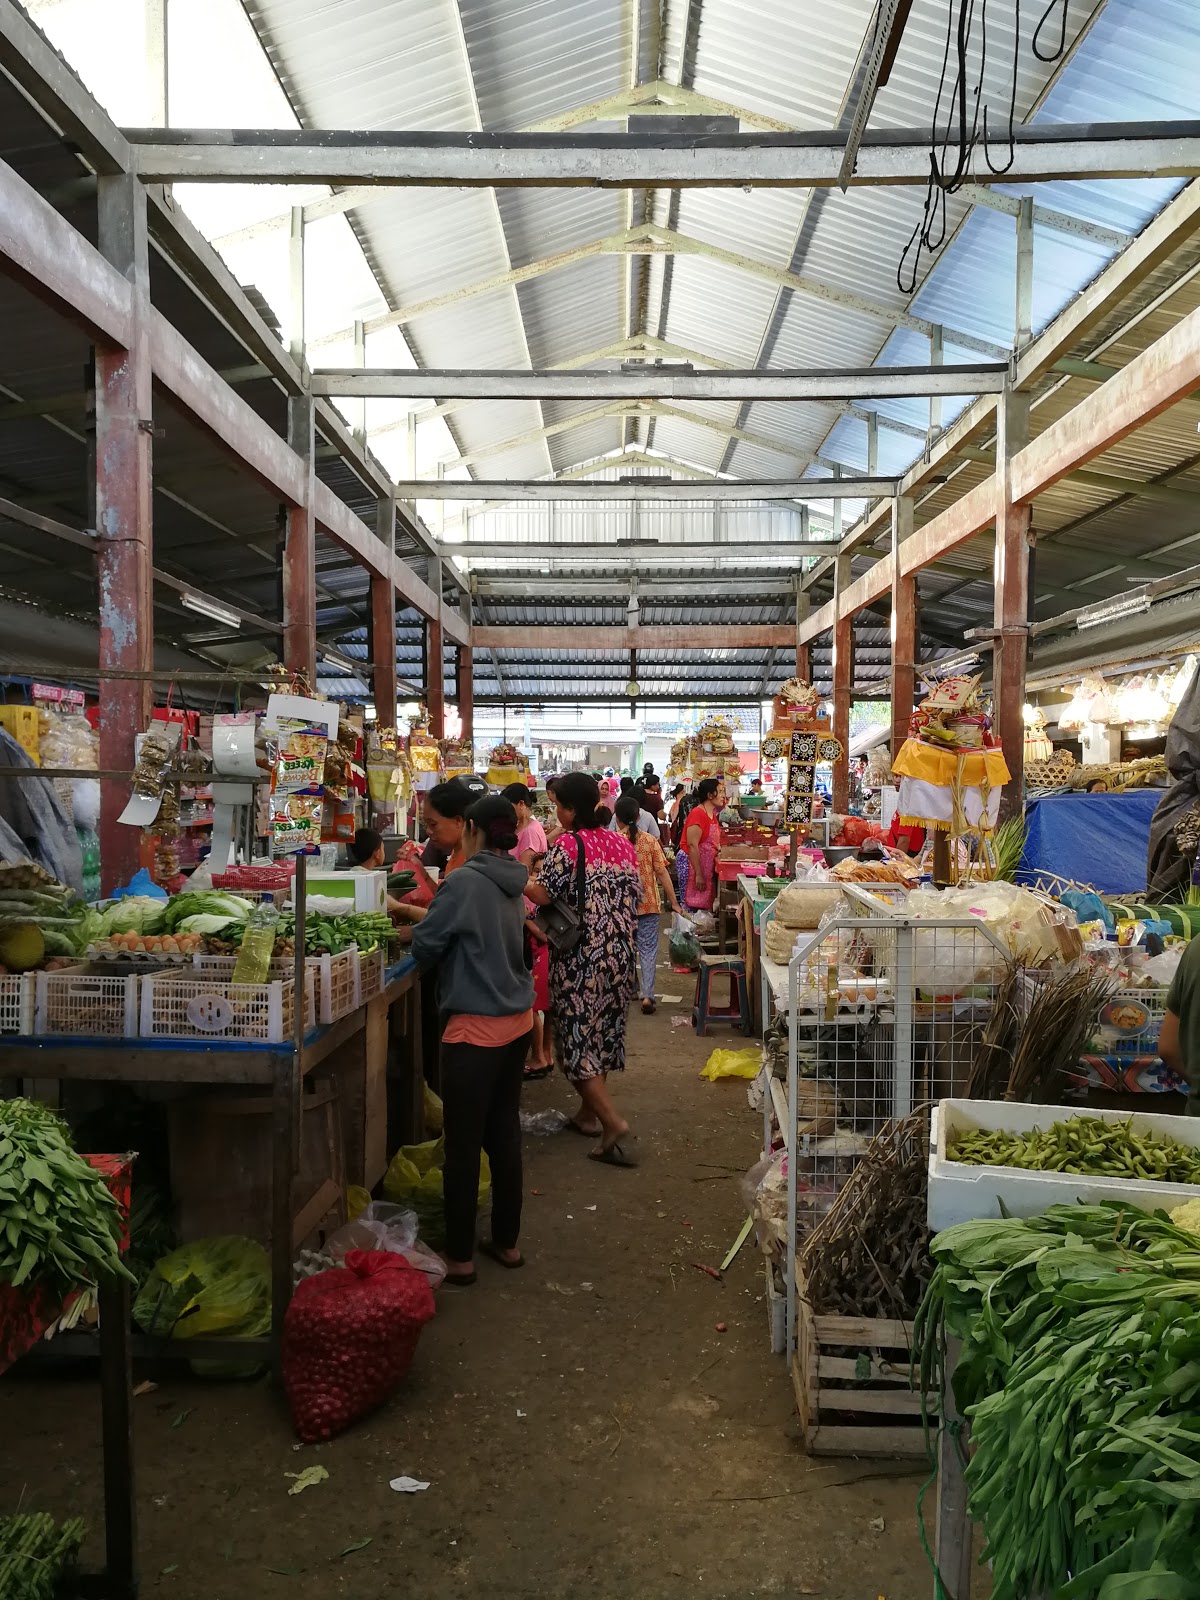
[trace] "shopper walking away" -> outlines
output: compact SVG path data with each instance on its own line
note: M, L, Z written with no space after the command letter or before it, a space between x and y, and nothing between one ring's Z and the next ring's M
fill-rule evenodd
M534 1020L529 1059L525 1067L525 1077L538 1080L552 1071L552 1059L548 1042L549 1022L543 1020L548 1012L549 951L545 936L534 920L537 906L526 897L526 926L527 952L531 961L534 986ZM531 809L536 793L518 781L502 790L503 797L512 803L517 818L518 838L512 853L533 878L548 849L545 831Z
M518 839L516 812L503 796L488 796L470 806L461 838L462 865L439 890L424 920L413 930L412 955L421 966L439 965L438 1006L448 1020L442 1034L441 1088L445 1150L444 1179L447 1283L465 1287L475 1282L474 1257L481 1149L486 1151L491 1165L492 1200L491 1235L481 1248L509 1269L524 1265L518 1244L522 1204L520 1101L523 1068L532 1029L533 981L525 960L523 927L526 869L510 855Z
M549 850L537 884L530 885L530 896L543 905L555 899L577 908L581 936L572 949L550 948L550 998L557 1056L565 1076L579 1094L582 1106L570 1125L577 1131L600 1141L590 1156L616 1166L636 1166L638 1146L629 1126L612 1101L607 1084L608 1075L624 1069L626 1013L635 985L636 914L641 893L633 844L597 821L599 793L595 780L580 772L561 777L556 788L556 807L564 833ZM581 903L576 898L576 869L582 851L584 863Z
M716 895L715 864L720 842L720 830L716 819L725 802L724 781L707 777L696 786L694 807L687 815L683 831L683 846L688 862L687 882L684 891L684 903L692 910L712 911Z
M641 1010L647 1016L656 1012L655 979L661 927L659 888L661 884L673 911L681 911L660 842L638 828L637 805L636 799L626 798L617 803L616 819L622 833L634 846L640 886L640 898L637 910L637 944L639 967Z

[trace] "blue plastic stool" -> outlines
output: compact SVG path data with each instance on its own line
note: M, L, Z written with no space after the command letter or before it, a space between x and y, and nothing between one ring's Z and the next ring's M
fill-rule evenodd
M706 1036L711 1021L731 1022L747 1035L751 1032L751 1018L744 960L740 957L713 955L702 955L698 971L692 1016L693 1028L699 1036ZM727 975L729 980L729 998L725 1005L717 1006L712 1003L711 985L714 974Z

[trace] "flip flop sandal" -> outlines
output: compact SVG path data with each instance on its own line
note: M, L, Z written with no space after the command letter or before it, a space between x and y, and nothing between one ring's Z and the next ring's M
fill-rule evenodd
M600 1135L601 1129L590 1130L583 1128L574 1117L569 1117L565 1125L567 1129L590 1140L594 1140Z
M626 1134L609 1146L589 1153L589 1157L595 1161L619 1167L632 1168L639 1164L637 1136Z
M519 1255L517 1260L513 1261L505 1259L500 1249L490 1239L481 1243L480 1248L482 1252L507 1270L515 1270L521 1268L525 1265L524 1257Z
M552 1073L553 1069L552 1063L533 1068L526 1068L523 1075L525 1081L538 1081L546 1078Z
M474 1270L467 1274L455 1274L447 1273L443 1280L443 1286L458 1288L465 1288L475 1285L477 1281L477 1274Z

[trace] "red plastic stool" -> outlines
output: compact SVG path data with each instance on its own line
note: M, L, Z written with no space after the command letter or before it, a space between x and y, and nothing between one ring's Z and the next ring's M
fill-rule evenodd
M710 1021L730 1022L747 1034L751 1033L751 1018L744 960L740 957L702 955L698 971L692 1016L693 1028L699 1036L706 1036ZM717 1006L712 1003L711 985L714 974L727 975L729 980L729 996L726 1005Z

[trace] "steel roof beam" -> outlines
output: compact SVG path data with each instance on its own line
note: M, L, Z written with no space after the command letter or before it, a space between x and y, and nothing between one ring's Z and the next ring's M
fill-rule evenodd
M686 372L667 366L612 372L545 369L526 371L418 370L362 368L329 369L313 373L312 393L329 397L572 400L619 398L668 398L698 400L821 401L860 398L951 396L1002 392L1008 368L1003 362L981 365L756 371Z
M680 233L677 229L647 222L493 275L366 320L363 327L368 334L393 326L401 326L430 313L455 308L466 300L492 293L607 254L674 255L688 254L719 263L811 298L838 305L857 314L929 336L936 325L907 311L753 257ZM959 347L993 358L1008 359L1008 349L958 329L944 326L945 340ZM353 337L352 328L331 330L309 344L309 351Z
M836 479L731 479L678 482L660 477L636 482L535 480L469 480L431 479L404 481L396 485L398 497L407 500L513 501L707 501L868 499L896 493L896 480L889 477Z
M123 129L131 150L132 170L149 183L236 182L423 185L448 187L831 187L837 183L848 140L847 132L760 133L698 136L678 133L544 134L371 130L173 129ZM1017 127L1011 165L1002 173L988 173L991 183L1156 176L1189 178L1200 175L1200 121L1177 121ZM864 136L851 186L923 186L928 182L931 131L905 128Z
M1095 223L1035 202L1033 209L1034 224L1052 231L1083 238L1110 248L1121 249L1128 243L1131 235L1120 230ZM1019 198L998 192L984 184L967 183L954 193L976 205L1015 217L1019 216L1021 203Z

